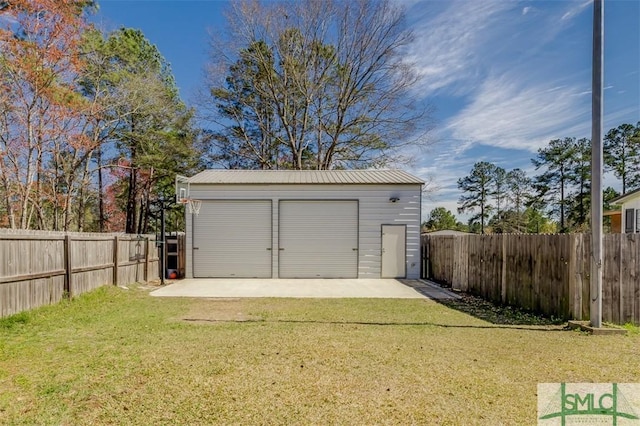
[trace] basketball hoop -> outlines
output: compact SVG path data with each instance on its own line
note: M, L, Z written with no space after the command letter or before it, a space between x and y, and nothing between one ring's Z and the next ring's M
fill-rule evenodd
M177 193L177 199L179 203L184 203L184 202L187 198L187 188L179 188L179 190Z
M186 203L188 208L189 212L193 214L198 215L202 204L202 200L190 199L188 199Z
M175 175L175 188L176 202L183 204L188 204L190 196L189 185L189 178L179 175Z

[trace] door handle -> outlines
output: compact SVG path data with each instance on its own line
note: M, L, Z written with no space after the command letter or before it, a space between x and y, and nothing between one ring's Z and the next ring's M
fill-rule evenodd
M279 251L284 251L284 248L279 248Z
M191 249L195 250L199 250L199 247L194 247Z
M271 251L273 249L269 248L266 248L267 251Z

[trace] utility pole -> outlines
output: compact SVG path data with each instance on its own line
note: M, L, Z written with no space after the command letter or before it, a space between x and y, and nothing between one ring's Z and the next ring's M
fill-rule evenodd
M591 172L592 176L591 199L591 227L592 235L590 293L590 323L592 327L599 329L602 325L602 296L603 260L603 204L602 181L603 157L602 137L603 119L603 78L604 54L603 50L604 40L604 0L594 0L593 37L592 82L592 155Z

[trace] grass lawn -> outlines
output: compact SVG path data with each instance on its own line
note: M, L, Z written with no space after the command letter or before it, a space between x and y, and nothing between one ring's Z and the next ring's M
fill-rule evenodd
M125 289L105 287L71 301L0 320L0 424L432 424L536 424L536 385L540 382L640 382L640 332L622 336L591 336L556 325L521 325L532 322L527 317L511 316L512 320L500 321L501 313L489 312L492 322L479 318L477 306L465 313L463 304L451 307L424 300L336 299L240 299L220 300L152 298L144 287Z

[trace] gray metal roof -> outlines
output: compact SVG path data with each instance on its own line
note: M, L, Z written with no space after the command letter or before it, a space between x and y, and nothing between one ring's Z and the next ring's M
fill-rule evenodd
M473 235L472 233L454 230L437 230L439 231L423 232L422 235L437 236L448 236L469 235Z
M636 196L640 196L640 188L637 189L632 191L621 195L610 200L610 203L620 204L625 203L630 200L636 198Z
M400 170L305 170L301 171L297 170L216 170L204 170L187 180L192 184L424 184L423 180L408 173Z

